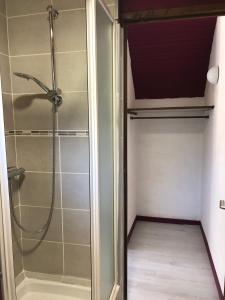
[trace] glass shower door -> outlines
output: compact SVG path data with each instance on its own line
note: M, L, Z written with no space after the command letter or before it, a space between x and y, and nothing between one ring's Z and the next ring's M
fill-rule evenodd
M116 276L115 265L115 248L114 221L114 203L115 199L114 190L114 139L113 80L113 50L114 46L113 29L113 21L109 13L102 2L97 0L87 0L87 7L88 43L88 73L89 107L90 154L90 187L92 224L91 222L92 242L92 300L109 300L115 288Z
M114 147L113 140L113 24L111 20L101 4L97 1L96 12L97 40L97 69L98 113L99 148L99 194L100 200L99 204L100 222L100 279L101 285L100 298L105 300L110 298L114 283L114 208L114 170L113 151Z

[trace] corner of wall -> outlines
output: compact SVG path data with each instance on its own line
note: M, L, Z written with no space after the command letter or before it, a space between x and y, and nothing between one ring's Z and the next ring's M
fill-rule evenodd
M221 235L221 228L225 228L225 223L224 212L219 207L219 200L225 198L225 187L224 183L225 173L225 154L224 156L225 142L224 136L225 128L225 121L224 117L225 113L225 58L224 54L225 42L224 38L225 32L225 17L219 17L217 22L210 60L210 66L219 65L220 69L220 78L217 85L211 85L207 83L205 94L207 104L215 106L208 121L205 132L205 149L203 177L202 194L202 214L201 221L207 239L222 291L224 290L224 280L225 250L225 240L224 235Z
M136 197L135 186L136 178L135 165L136 161L135 152L135 139L134 137L135 133L135 129L134 124L128 117L128 124L127 128L128 132L128 149L127 153L128 157L128 225L127 223L128 229L128 235L129 233L131 228L136 217ZM129 45L127 45L128 49L127 64L127 97L128 107L134 107L135 98L135 94L133 80L131 64L131 60L129 50Z

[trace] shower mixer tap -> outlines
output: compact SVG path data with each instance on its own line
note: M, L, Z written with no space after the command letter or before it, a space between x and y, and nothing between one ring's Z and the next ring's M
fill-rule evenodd
M8 172L8 178L9 180L17 176L20 176L25 173L25 169L21 167L22 168L18 168L14 166L10 167L7 168Z

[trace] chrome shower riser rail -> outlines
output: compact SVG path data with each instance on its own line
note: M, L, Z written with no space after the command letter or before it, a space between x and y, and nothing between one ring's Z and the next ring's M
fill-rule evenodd
M58 15L58 13L52 6L48 6L47 9L49 13L50 42L51 50L52 74L52 89L50 89L46 86L40 81L36 78L28 74L22 73L13 73L17 76L28 80L32 80L42 88L47 94L48 98L52 103L52 165L52 187L51 202L49 214L47 219L45 223L42 227L35 230L31 230L30 228L25 228L21 222L17 217L14 209L13 198L12 183L10 178L9 185L10 194L11 202L10 200L11 211L15 224L23 231L29 233L36 234L40 234L39 241L36 245L30 249L25 250L18 244L20 250L23 255L28 254L32 252L37 249L45 237L48 231L49 227L51 223L54 210L55 200L56 176L56 141L57 119L57 114L58 107L62 102L62 98L60 95L60 91L57 87L56 79L55 58L54 36L54 32L53 21Z
M47 7L47 9L49 13L49 20L50 34L50 38L51 56L51 62L52 80L52 89L55 90L57 89L56 74L55 53L55 49L54 32L54 22L53 22L58 16L58 11L54 9L52 5L51 5Z

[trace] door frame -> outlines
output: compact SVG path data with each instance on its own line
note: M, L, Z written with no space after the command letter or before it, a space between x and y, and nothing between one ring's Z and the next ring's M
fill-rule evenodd
M127 101L128 103L127 94L127 65L128 53L127 48L128 46L127 27L125 23L123 28L124 32L124 41L123 45L124 59L123 66L124 64L123 85L123 96L124 100L123 107L123 126L124 130L123 149L123 166L124 174L123 172L124 179L123 177L124 185L124 212L123 216L124 222L124 251L123 255L124 263L124 272L123 270L124 281L123 288L124 300L128 300L128 238L127 240L128 232L127 226L128 220L128 137L127 135L128 131L127 124L128 120L127 115Z
M98 138L98 93L97 70L97 40L96 17L96 6L97 2L100 4L111 21L113 25L113 117L114 165L114 269L115 273L114 284L111 295L109 300L113 300L117 298L118 293L120 292L119 273L119 209L120 205L119 200L119 180L120 164L119 160L120 142L120 125L118 121L120 118L120 36L121 32L119 23L113 20L110 13L104 3L100 0L87 0L86 3L87 27L87 48L88 70L89 126L90 165L90 187L91 209L91 249L92 271L92 300L96 300L100 299L100 290L101 286L100 279L100 216L99 211L100 207L99 198L99 177Z

